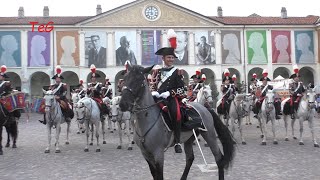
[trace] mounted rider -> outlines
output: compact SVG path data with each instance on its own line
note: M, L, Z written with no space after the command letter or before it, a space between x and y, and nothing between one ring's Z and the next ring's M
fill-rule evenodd
M255 98L257 88L258 86L257 82L258 82L257 76L256 73L253 73L250 86L249 87L249 93L253 95L254 95Z
M98 106L100 110L100 116L101 120L104 120L104 114L108 113L108 109L106 105L106 104L103 103L102 96L101 91L102 93L102 87L103 87L102 83L98 82L97 82L96 78L102 77L100 75L96 73L96 68L94 64L93 63L90 67L91 73L91 83L88 83L88 86L87 95L97 102Z
M110 83L108 75L107 77L106 75L105 82L103 85L102 90L102 95L103 99L104 97L108 97L111 101L113 93L112 91L112 88L110 87L111 83Z
M193 78L193 83L191 85L191 90L190 88L191 92L189 97L188 98L190 102L194 101L197 97L197 95L199 91L203 86L203 84L206 79L205 73L201 75L201 69L197 69L196 72L196 74L191 76L192 80Z
M85 91L83 83L83 80L81 79L80 78L79 83L76 87L78 88L75 90L76 94L77 92L80 97L81 98L85 97L86 92Z
M6 74L7 67L4 65L1 66L0 79L0 97L1 99L7 95L9 95L13 90L12 86L10 81L6 81L5 79L10 77ZM20 111L17 110L12 112L15 112L13 113L15 117L20 118L21 114ZM0 101L1 102L0 105L1 105L3 110L5 114L7 114L9 113L7 109L4 106L2 101ZM1 126L0 128L2 128Z
M291 95L290 96L290 110L291 118L294 119L295 119L294 113L298 109L301 98L302 97L304 92L306 91L304 87L302 82L301 82L299 78L300 78L299 69L297 65L294 65L293 67L294 75L293 73L290 77L290 79L293 79L293 82L289 84L289 91Z
M172 47L165 47L158 50L155 54L160 56L161 54L164 65L158 72L158 76L154 76L160 78L155 82L158 82L156 89L152 91L152 95L156 101L162 100L165 102L160 104L161 109L168 113L172 122L174 133L174 143L175 143L174 147L176 153L182 153L182 150L180 142L181 124L182 119L180 111L180 106L182 98L185 97L185 85L183 79L183 70L180 70L172 65L176 57L174 50L176 46L174 38L172 38L170 42ZM168 31L168 37L175 37L174 30L171 35Z
M72 110L67 98L66 99L67 90L67 86L66 84L61 82L61 81L65 77L61 76L62 68L59 66L57 66L56 69L56 74L50 79L54 79L55 80L55 84L50 85L49 89L53 91L56 91L54 95L55 95L55 98L59 104L61 108L62 113L65 118L66 122L71 122L71 120L74 116L74 114L73 110ZM46 124L46 117L44 114L44 119L43 121L39 120L41 123Z
M218 113L220 114L224 114L224 119L227 119L228 113L229 113L230 105L235 96L236 91L237 93L237 89L234 85L231 78L229 77L230 73L228 69L225 69L224 73L224 77L222 81L222 85L221 85L220 89L223 94L221 101L221 103L218 107Z

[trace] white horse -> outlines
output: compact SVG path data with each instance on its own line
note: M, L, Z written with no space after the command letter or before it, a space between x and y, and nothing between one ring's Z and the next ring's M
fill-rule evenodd
M125 130L124 134L125 133L127 135L129 144L128 146L128 150L132 150L132 143L133 145L132 139L130 135L130 128L131 113L128 111L122 112L119 107L120 99L121 101L121 96L117 96L112 99L111 108L112 117L112 121L117 122L118 122L118 128L119 136L120 140L117 149L121 149L122 147L123 142L122 141L122 131Z
M96 133L97 145L96 152L100 152L99 137L100 116L100 110L97 103L92 99L88 97L84 97L76 103L74 108L75 108L77 119L81 124L85 123L86 131L87 143L85 148L84 151L87 152L89 151L88 144L89 146L89 131L90 125L95 125L96 129ZM94 130L92 127L92 132L93 134Z
M273 137L273 144L278 144L278 142L276 138L275 129L275 115L274 98L274 94L273 90L268 90L266 94L265 98L262 103L260 113L259 111L258 118L262 134L262 136L261 134L262 140L261 145L266 145L266 124L271 120L272 125Z
M113 119L107 115L107 118L106 116L108 123L108 130L110 130L110 133L114 133L112 132L116 130L116 126L115 122L114 122L110 119ZM109 108L111 105L111 99L107 98L109 97L104 97L106 98L103 98L103 103L105 103Z
M316 99L315 98L316 94L313 89L308 89L307 91L301 99L297 112L295 112L295 118L299 119L300 127L300 138L299 145L304 145L302 137L303 129L303 122L307 120L309 124L309 128L311 129L312 138L314 145L314 147L319 147L319 145L316 140L314 133L314 125L315 107L315 103ZM286 135L285 140L289 142L288 133L288 116L290 119L290 115L288 109L287 111L283 111L283 116L285 124L286 131ZM296 119L292 119L291 123L292 131L292 135L294 139L297 139L294 134L294 124ZM286 105L286 102L291 98L286 98L281 104L282 110L284 110L284 106L288 106L285 108L289 108L289 104Z
M252 125L251 118L251 112L255 102L255 100L254 102L255 96L251 94L251 95L248 96L249 103L250 109L249 107L249 111L246 117L246 123L244 124L248 125Z
M81 99L78 93L76 93L72 92L71 94L71 98L73 105L73 106ZM85 131L85 129L82 123L81 125L77 120L78 131L77 129L77 134L80 134L80 130L83 134ZM73 109L74 111L76 110L74 109Z
M193 101L196 102L197 102L203 105L205 105L207 103L210 105L213 101L212 95L212 91L210 87L210 83L209 85L204 85L204 86L200 88L199 92L197 94L197 98Z
M66 122L65 119L62 114L61 108L55 97L56 90L49 90L47 91L43 90L45 102L45 114L47 122L48 141L48 145L46 149L45 148L45 153L50 153L51 141L51 130L54 126L56 129L56 140L55 145L56 149L55 151L56 153L60 153L61 151L59 147L59 137L61 130L61 124L65 122ZM69 142L70 122L67 122L67 139L66 144L69 144Z

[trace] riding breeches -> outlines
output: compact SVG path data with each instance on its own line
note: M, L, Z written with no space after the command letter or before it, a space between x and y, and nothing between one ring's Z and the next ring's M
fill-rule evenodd
M173 130L174 130L175 143L180 143L180 139L181 123L182 119L180 107L179 103L179 99L176 97L168 97L165 102L166 106L167 104L169 114L172 121Z

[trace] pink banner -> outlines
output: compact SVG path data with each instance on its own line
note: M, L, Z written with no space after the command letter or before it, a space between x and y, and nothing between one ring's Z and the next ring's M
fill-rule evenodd
M272 63L291 63L291 46L290 35L290 31L273 31L271 32L272 42Z

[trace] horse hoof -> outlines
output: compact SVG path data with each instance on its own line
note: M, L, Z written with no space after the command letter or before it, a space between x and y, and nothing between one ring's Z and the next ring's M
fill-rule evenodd
M252 125L252 123L249 123L249 125Z
M100 149L96 149L96 152L101 152L101 150Z
M297 137L293 137L293 139L297 140Z
M113 131L110 131L110 133L113 133Z
M66 145L69 145L69 142L65 142Z
M261 138L264 138L264 135L260 135Z
M93 143L92 142L88 145L93 146Z
M122 147L120 145L116 148L118 149L121 149Z
M209 146L206 142L204 145L205 147L209 147Z
M55 153L61 153L61 150L56 150Z
M132 147L128 147L128 150L133 150L133 148Z
M50 150L45 150L45 153L50 153Z
M106 144L106 141L103 141L103 144Z
M17 148L16 144L14 144L13 143L12 148Z
M289 138L285 138L285 141L289 141Z
M278 141L273 141L273 144L277 145L278 143Z
M0 151L0 155L3 155L3 151Z
M248 125L248 123L245 123L245 125Z
M84 152L89 152L89 149L84 149Z
M260 126L255 126L258 128L260 128Z
M4 146L6 147L10 147L10 144L8 143Z
M84 133L85 133L85 129L84 131L81 132Z
M130 134L134 134L134 132L130 132Z
M134 140L133 142L132 140L131 144L135 144Z
M318 147L319 149L319 144L314 144L314 147Z
M77 132L77 134L80 134L80 132Z
M261 145L266 145L266 142L262 142Z
M304 145L304 143L303 142L299 142L299 145Z
M243 141L242 144L242 145L246 145L247 143Z

